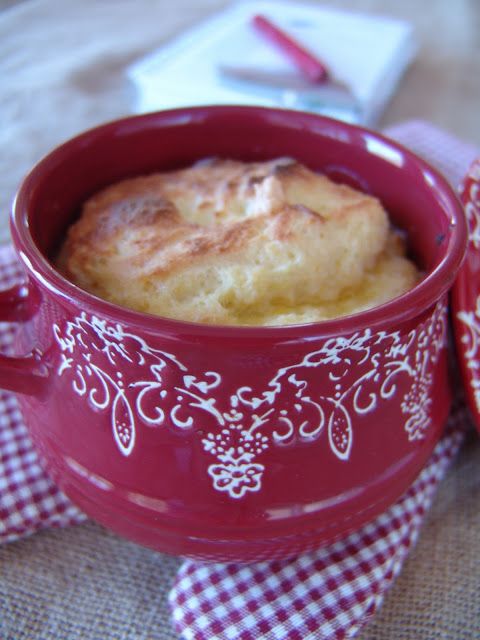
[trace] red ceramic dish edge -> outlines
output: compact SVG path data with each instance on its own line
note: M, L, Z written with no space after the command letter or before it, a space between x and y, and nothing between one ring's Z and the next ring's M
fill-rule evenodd
M476 159L471 166L459 189L461 201L464 207L469 228L469 243L465 261L460 269L451 292L452 320L459 366L469 407L479 432L480 432L480 398L479 391L480 387L479 364L480 355L478 337L479 333L480 295L480 159Z

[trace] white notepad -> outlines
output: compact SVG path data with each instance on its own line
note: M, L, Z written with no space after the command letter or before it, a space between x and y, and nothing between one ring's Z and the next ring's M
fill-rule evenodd
M409 23L395 19L290 2L246 0L235 4L134 64L128 72L136 88L135 112L145 112L183 106L213 104L249 104L295 108L314 111L347 121L372 125L377 120L394 91L407 66L414 58L417 48L412 27ZM255 14L263 14L318 56L328 67L335 79L346 84L355 98L356 107L340 108L331 104L314 105L303 102L301 92L294 93L287 87L283 90L263 90L257 85L248 85L229 82L219 71L222 67L236 67L253 73L292 74L293 66L271 45L266 43L251 26L250 21Z

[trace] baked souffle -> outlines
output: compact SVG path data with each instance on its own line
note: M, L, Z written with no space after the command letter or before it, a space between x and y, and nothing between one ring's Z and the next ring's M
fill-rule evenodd
M414 263L407 258L404 238L391 224L379 200L345 185L340 185L290 159L281 158L272 161L251 163L222 159L207 159L185 169L127 179L107 187L85 202L80 217L70 228L58 258L58 267L66 277L82 288L104 299L139 311L187 321L220 325L284 325L315 322L351 314L379 305L409 290L420 278Z

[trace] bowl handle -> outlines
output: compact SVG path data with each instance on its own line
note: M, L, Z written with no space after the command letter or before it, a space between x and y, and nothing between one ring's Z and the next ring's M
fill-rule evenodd
M30 354L18 357L13 357L0 354L0 389L31 395L37 395L45 388L48 377L48 369L39 351L33 350ZM8 289L0 292L0 322L26 322L36 310L35 305L31 305L30 293L26 285L16 285Z

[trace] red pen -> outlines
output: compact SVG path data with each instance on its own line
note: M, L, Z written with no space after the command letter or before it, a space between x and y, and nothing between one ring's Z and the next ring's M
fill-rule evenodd
M316 56L301 45L289 35L279 28L263 15L255 15L252 20L252 23L259 33L275 46L287 58L311 81L317 83L327 81L329 74L327 68Z

